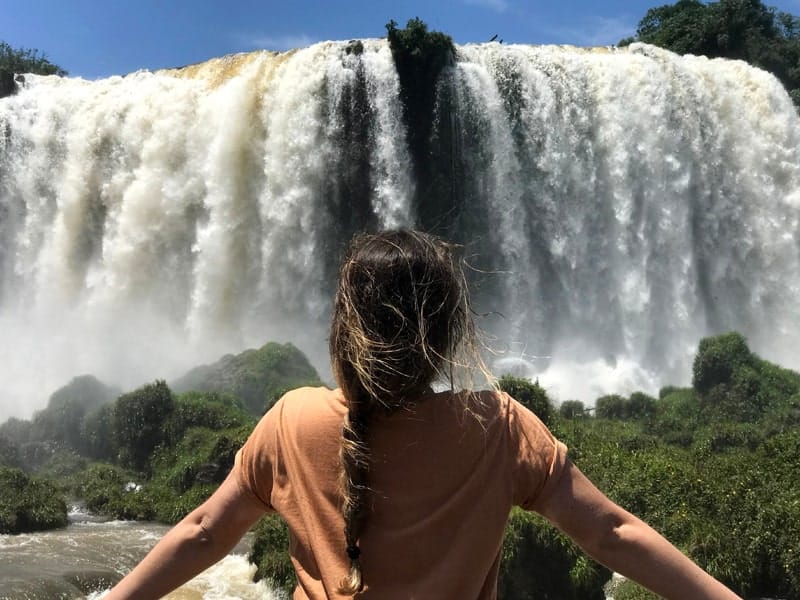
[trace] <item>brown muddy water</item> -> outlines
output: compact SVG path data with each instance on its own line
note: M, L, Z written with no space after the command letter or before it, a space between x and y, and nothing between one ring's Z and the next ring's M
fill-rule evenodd
M70 600L77 599L100 600L108 589L137 563L169 528L161 524L125 521L104 521L76 508L70 511L70 524L66 528L42 533L15 535L0 535L0 600ZM173 600L277 600L281 597L264 582L252 583L255 566L248 563L246 557L251 540L246 536L230 555L165 598Z

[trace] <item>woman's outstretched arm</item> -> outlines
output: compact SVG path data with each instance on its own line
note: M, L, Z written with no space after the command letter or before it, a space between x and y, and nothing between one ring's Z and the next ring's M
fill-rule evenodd
M105 598L109 600L135 599L152 600L163 596L215 563L226 555L265 511L264 505L241 489L232 472L209 499L186 517L164 536L150 552Z
M567 461L563 475L553 492L536 507L538 511L578 544L585 551L599 562L669 600L733 600L741 598L704 571L647 524L609 500L571 461Z

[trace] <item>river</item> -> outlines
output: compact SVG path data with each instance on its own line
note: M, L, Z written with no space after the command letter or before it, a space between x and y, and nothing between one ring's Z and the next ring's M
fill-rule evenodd
M168 529L165 525L143 522L102 520L78 509L70 511L70 523L67 528L46 532L17 535L0 535L0 600L70 600L80 598L99 600L113 583L132 568ZM250 539L247 535L242 542L224 559L166 597L171 600L276 600L282 598L264 582L252 583L255 567L246 560Z

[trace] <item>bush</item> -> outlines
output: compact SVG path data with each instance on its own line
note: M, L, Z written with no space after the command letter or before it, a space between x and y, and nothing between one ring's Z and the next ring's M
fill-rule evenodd
M116 461L119 451L119 443L115 433L115 405L109 404L101 407L86 416L81 423L81 434L82 438L81 449L88 456L94 459L104 461Z
M539 384L538 381L532 382L528 379L516 377L509 375L503 375L498 381L499 388L507 393L534 413L548 426L552 423L554 411L546 392Z
M195 368L172 384L175 390L180 392L193 391L216 392L226 392L240 398L246 411L255 416L261 416L274 402L280 392L305 385L320 385L321 382L317 373L303 353L291 344L279 344L271 342L258 349L250 349L238 355L228 355L213 364Z
M237 429L214 431L204 428L194 428L187 430L182 439L174 446L165 446L156 450L151 459L153 480L162 483L179 494L183 494L195 485L216 485L222 482L232 468L236 452L244 444L252 428L249 424Z
M731 383L735 373L744 367L754 365L755 358L748 348L745 338L741 334L733 332L702 339L693 364L693 387L702 397L717 385Z
M67 526L67 510L65 500L53 483L48 480L29 477L19 469L0 467L0 517L0 534L13 534L45 530Z
M653 417L656 413L656 399L642 392L633 392L628 400L628 412L629 418L636 419L647 419Z
M75 378L52 394L46 408L36 413L32 421L30 436L31 441L55 442L66 447L86 452L81 427L84 417L101 406L110 402L119 394L119 390L107 386L91 375L85 375Z
M607 595L615 600L658 600L660 596L648 591L634 582L623 578L615 578L609 584L606 589Z
M119 461L121 465L140 471L146 470L150 456L157 446L165 440L165 433L162 426L174 411L174 402L171 391L164 381L158 381L123 395L117 400L114 412L114 434L119 446Z
M199 427L215 430L219 430L239 427L243 425L254 427L256 423L255 419L243 410L241 402L234 395L218 392L188 392L175 397L175 409L164 426L166 438L171 445L177 443L190 428Z
M288 527L281 517L275 514L263 516L253 529L254 536L252 548L247 560L256 565L257 570L253 580L269 579L275 587L288 595L292 593L296 585L296 575L289 555L289 534Z
M684 447L691 445L694 438L694 431L704 422L701 413L701 408L695 392L690 388L670 388L669 392L662 396L656 404L655 416L646 422L645 427L646 432L660 436L664 442Z
M693 384L699 395L708 418L715 421L757 422L766 413L786 404L789 398L800 390L800 374L777 366L761 359L749 351L744 338L739 333L728 333L701 341L693 367Z
M530 600L542 598L557 598L563 600L602 600L604 596L602 589L603 583L609 579L610 571L590 559L566 537L540 516L515 508L511 513L506 529L502 551L498 587L498 597L508 600Z
M613 394L603 396L597 399L595 405L595 415L597 418L610 419L627 419L629 416L629 405L627 400L623 397L617 394Z
M11 441L4 437L0 436L0 467L4 466L9 467L19 468L22 466L19 454L19 449Z
M586 416L586 410L583 402L576 400L569 400L562 403L559 408L559 414L562 418L569 419L577 418Z

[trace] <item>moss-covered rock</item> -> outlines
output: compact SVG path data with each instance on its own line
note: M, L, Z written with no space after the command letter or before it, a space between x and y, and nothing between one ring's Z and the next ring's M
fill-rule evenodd
M252 414L260 416L288 389L305 385L317 385L321 383L318 374L303 353L290 343L282 344L271 342L258 349L247 350L237 355L227 355L213 364L195 368L173 383L172 387L178 392L195 391L218 392L227 392L240 398L246 410Z

